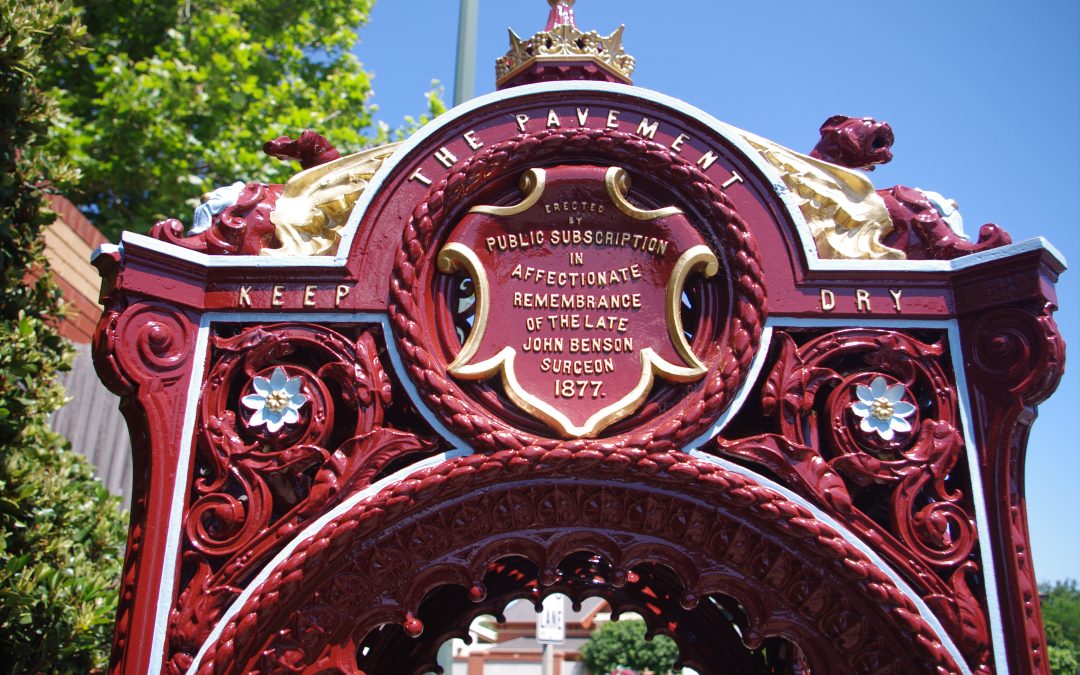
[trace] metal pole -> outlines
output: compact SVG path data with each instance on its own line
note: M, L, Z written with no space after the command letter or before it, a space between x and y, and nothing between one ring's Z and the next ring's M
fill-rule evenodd
M457 55L454 92L454 105L458 105L473 97L475 88L476 54L476 43L478 19L478 6L479 0L460 0L459 26Z
M555 645L550 643L546 643L542 645L542 675L554 675L554 651Z

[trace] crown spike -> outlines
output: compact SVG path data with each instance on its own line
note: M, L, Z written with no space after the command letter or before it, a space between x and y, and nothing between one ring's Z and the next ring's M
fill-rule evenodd
M577 28L573 10L574 0L547 0L551 8L545 29L526 39L518 36L510 29L510 50L496 61L496 85L498 89L537 82L561 80L580 80L603 81L632 84L631 76L636 62L622 47L622 25L608 36L601 36L595 31L583 32Z

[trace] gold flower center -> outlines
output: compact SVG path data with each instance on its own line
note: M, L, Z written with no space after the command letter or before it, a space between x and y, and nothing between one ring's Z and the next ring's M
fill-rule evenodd
M893 417L894 413L893 403L888 399L884 397L877 397L870 405L871 413L874 417L881 420L887 420Z
M284 391L274 391L266 397L266 408L275 413L279 413L287 407L291 399L291 397Z

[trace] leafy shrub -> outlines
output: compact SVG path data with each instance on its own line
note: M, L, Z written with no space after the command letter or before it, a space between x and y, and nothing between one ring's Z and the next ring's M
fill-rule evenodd
M6 448L0 469L0 629L6 638L0 644L0 660L17 673L88 673L106 667L117 604L117 585L122 559L124 524L118 501L94 477L85 459L67 449L65 440L38 423L29 425L18 447Z
M0 668L11 673L83 673L99 671L106 665L117 599L124 525L118 502L94 479L86 460L68 450L66 440L48 428L47 416L61 406L65 396L54 375L68 366L69 348L56 332L55 320L61 313L60 294L44 265L42 231L53 219L43 206L43 185L72 176L61 161L40 150L56 119L56 98L41 88L38 79L42 69L71 47L81 31L70 3L59 0L0 0L0 165L0 390L0 634Z
M1052 675L1075 675L1080 672L1080 590L1075 579L1040 585L1040 595L1044 596L1042 603L1042 611L1048 646L1048 654Z
M592 675L606 675L620 668L628 668L639 673L647 669L657 673L666 673L671 670L679 656L678 647L672 639L663 635L657 635L650 641L645 640L646 624L640 620L625 620L608 622L595 631L581 650L582 660Z

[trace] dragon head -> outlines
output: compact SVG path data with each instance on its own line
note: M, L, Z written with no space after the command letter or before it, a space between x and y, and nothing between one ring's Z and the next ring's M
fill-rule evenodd
M826 120L820 128L820 140L809 156L849 168L873 170L874 165L884 164L892 160L892 154L890 148L894 141L893 131L888 124L869 117L857 118L840 115L835 115Z

